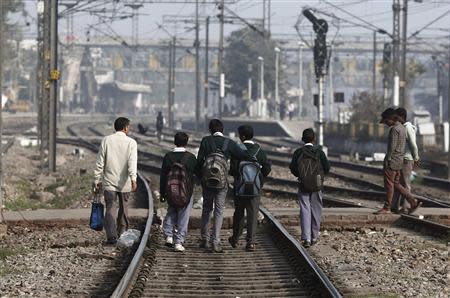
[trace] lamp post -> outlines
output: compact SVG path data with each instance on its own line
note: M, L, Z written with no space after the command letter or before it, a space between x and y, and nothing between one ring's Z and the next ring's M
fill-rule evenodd
M303 79L302 81L303 73L303 65L302 50L304 45L303 42L298 42L299 50L298 55L299 53L299 91L298 112L299 120L302 120L300 119L302 116L302 107L303 87Z
M281 50L277 47L274 48L275 54L275 108L275 118L278 119L279 117L279 109L280 105L279 92L279 58Z

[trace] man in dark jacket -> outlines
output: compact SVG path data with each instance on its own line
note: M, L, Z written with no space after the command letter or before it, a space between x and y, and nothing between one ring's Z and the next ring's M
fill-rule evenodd
M203 201L201 225L201 248L210 249L210 240L212 243L212 252L222 253L222 249L220 245L220 232L223 220L223 212L228 189L228 185L226 182L223 189L217 190L208 189L202 182L203 197ZM202 175L202 169L204 166L206 160L211 153L216 153L218 150L222 152L226 160L227 160L231 157L242 159L246 157L247 155L235 142L223 136L223 123L217 119L212 119L209 124L209 130L211 135L203 138L201 142L197 158L197 169L200 178ZM214 214L213 233L211 239L210 238L209 222L211 213L214 208Z
M175 134L174 141L175 147L172 152L168 152L164 157L161 169L160 180L160 198L161 202L166 202L166 191L167 177L174 163L180 163L184 165L186 170L186 174L191 187L193 187L194 180L194 175L197 169L197 161L194 154L186 151L186 146L188 142L188 135L183 132L178 132ZM174 246L175 251L183 252L185 249L183 245L186 237L190 213L192 206L193 199L191 197L189 203L183 208L176 208L169 204L162 228L166 238L166 246Z
M311 192L304 189L308 188L308 185L304 186L304 181L299 181L299 198L301 227L301 238L305 247L308 247L316 243L319 235L322 209L322 194L321 190ZM325 154L322 150L321 146L315 146L315 134L312 128L303 130L302 141L306 144L295 151L290 165L290 169L292 174L300 179L300 171L304 171L307 169L302 169L299 160L306 154L318 155L322 173L327 174L330 169L330 164Z
M255 240L254 238L257 226L257 219L260 201L260 196L250 197L240 197L235 191L234 195L235 211L233 217L233 235L228 240L233 249L237 247L239 238L242 234L244 226L244 212L247 212L247 239L246 251L255 251ZM252 141L254 132L252 126L248 125L243 125L238 128L239 137L242 143L241 148L247 151L250 157L244 160L252 160L255 158L260 166L260 173L263 177L267 177L271 170L271 166L267 159L265 152L261 149L260 145ZM234 179L236 188L236 186L240 174L239 171L239 165L242 159L237 159L232 157L230 164L230 172Z

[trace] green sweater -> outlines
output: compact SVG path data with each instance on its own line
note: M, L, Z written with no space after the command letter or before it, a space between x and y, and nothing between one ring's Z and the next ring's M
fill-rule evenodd
M196 171L197 167L197 161L194 154L187 152L169 152L164 156L161 168L160 179L160 191L161 197L165 197L165 191L167 180L167 176L173 164L173 160L177 162L180 162L184 155L187 154L189 155L185 163L186 170L187 174L193 183L194 183L193 177Z
M289 167L291 171L292 174L297 177L299 176L297 165L298 159L301 153L306 150L311 150L315 152L319 151L320 160L324 173L325 174L329 173L330 167L329 161L328 160L324 152L323 151L321 146L315 146L307 145L300 148L295 151L291 162Z
M268 161L266 154L261 148L257 153L256 158L258 162L261 166L261 172L264 177L267 177L271 171L271 165ZM233 157L231 158L230 167L230 173L235 179L238 177L239 173L239 163L243 160L248 160L249 158L242 159L238 159ZM259 144L244 143L245 146L249 155L253 156L258 148L260 148Z
M209 154L214 153L214 148L213 141L217 149L222 149L224 142L226 138L222 136L207 136L202 139L199 149L197 157L197 173L200 178L201 176L201 170L206 159ZM228 145L224 153L226 160L230 159L230 157L238 159L246 159L247 155L246 151L242 150L233 140L229 139Z

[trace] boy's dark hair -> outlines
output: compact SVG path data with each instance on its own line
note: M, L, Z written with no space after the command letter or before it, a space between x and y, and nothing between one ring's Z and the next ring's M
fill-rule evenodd
M189 136L184 132L177 132L174 137L174 144L179 147L184 147L188 144Z
M218 119L212 119L209 124L209 130L211 134L213 134L217 132L219 132L223 133L224 127L223 128L223 123Z
M395 110L396 114L402 118L402 119L406 121L407 117L407 110L405 108L401 107L400 107Z
M125 129L126 127L130 125L130 120L128 118L122 117L120 117L115 120L114 125L115 131L121 131Z
M305 143L311 143L315 138L315 133L313 129L311 128L307 128L309 129L305 129L302 134L302 141Z
M252 139L254 135L254 131L252 126L250 125L242 125L238 127L238 130L239 136L245 140L250 140Z

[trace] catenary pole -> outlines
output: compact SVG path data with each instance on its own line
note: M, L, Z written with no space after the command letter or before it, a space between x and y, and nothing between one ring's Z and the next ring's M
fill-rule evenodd
M205 59L204 80L204 107L206 108L208 107L208 103L209 83L209 28L210 18L209 15L206 19L206 26L205 47Z
M299 47L299 53L298 51L299 57L299 95L298 108L299 110L298 115L300 120L301 120L303 107L302 101L303 93L303 60L302 53L303 43L301 42L298 43Z
M407 45L407 12L408 0L404 0L402 9L403 13L402 22L403 20L402 37L402 55L401 59L400 86L399 84L400 90L400 104L409 111L410 107L409 98L406 97L406 67Z
M2 96L3 84L2 86L3 78L3 48L4 47L0 46L0 223L4 222L3 221L3 193L2 189L3 181L3 157L2 152L3 148L2 144L3 138L3 125L2 120L3 100ZM0 45L4 45L3 38L3 24L4 20L3 16L4 14L3 7L3 1L0 1Z
M223 54L224 50L224 0L221 0L219 6L220 13L219 14L220 23L219 36L219 46L218 65L218 75L217 77L219 81L222 73ZM223 98L221 92L219 92L219 93L218 116L220 120L222 117L222 112ZM221 89L220 87L219 90Z
M448 128L448 133L447 138L448 136L448 155L447 166L448 178L450 181L450 67L449 69L449 76L448 74L449 82L448 103L448 114L447 118ZM450 36L449 38L449 66L450 64Z
M196 0L196 8L195 31L196 35L195 40L195 69L196 73L195 86L195 94L196 98L195 107L195 130L197 131L199 130L200 114L200 76L199 47L200 42L199 41L199 5L198 0Z
M172 39L169 43L169 55L168 74L168 97L167 101L168 107L168 121L169 127L172 127L172 105L171 101L172 93L172 68L173 52L172 47L173 47L172 43Z
M376 90L377 92L376 85L376 69L377 63L376 59L377 55L377 38L376 31L373 31L373 67L372 72L373 70L372 79L372 91L374 98L376 95Z
M323 132L323 117L324 89L324 76L321 74L318 80L318 143L320 146L324 146L323 139L324 139Z
M58 17L58 0L51 0L50 25L50 94L50 104L49 127L49 172L56 172L56 143L57 121L57 113L58 81L59 77L58 64Z

